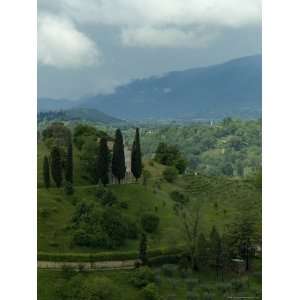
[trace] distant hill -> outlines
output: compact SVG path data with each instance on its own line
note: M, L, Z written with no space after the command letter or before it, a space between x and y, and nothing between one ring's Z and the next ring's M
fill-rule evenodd
M78 103L75 102L70 100L64 99L60 99L42 98L38 98L37 104L37 108L38 112L55 111L62 110L66 110L75 107Z
M94 97L86 98L76 103L76 106L100 110L116 117L129 120L164 119L220 119L228 116L246 118L258 118L261 114L261 91L262 87L261 64L261 55L256 55L237 59L221 64L205 67L190 69L182 71L171 72L161 76L132 81L131 83L118 87L114 93L109 95L98 95ZM62 102L62 105L69 105L69 102Z
M61 120L62 121L74 121L78 120L85 121L96 122L108 124L118 123L125 122L121 120L110 116L95 109L81 108L71 108L73 109L56 111L40 112L38 114L38 122L43 121Z

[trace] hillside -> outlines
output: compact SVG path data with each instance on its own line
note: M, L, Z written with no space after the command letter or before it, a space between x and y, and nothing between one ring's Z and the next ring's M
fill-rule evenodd
M38 122L47 121L85 121L99 123L108 124L113 124L125 122L119 119L113 117L97 110L98 109L78 108L71 108L73 109L55 111L39 112L38 115Z
M261 114L261 56L256 55L233 60L222 64L205 67L167 73L168 74L133 81L129 84L118 87L114 93L109 95L98 95L94 97L86 98L74 104L74 106L97 109L118 118L132 120L161 119L221 119L227 116L246 118L258 118ZM45 108L41 100L39 106ZM68 105L63 101L62 106ZM58 101L54 101L56 107Z

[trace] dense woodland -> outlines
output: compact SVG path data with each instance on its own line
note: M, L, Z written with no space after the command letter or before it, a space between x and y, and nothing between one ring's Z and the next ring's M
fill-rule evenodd
M38 292L41 300L68 299L92 299L96 300L137 299L153 300L164 299L221 299L225 296L252 296L260 298L261 199L260 122L226 119L216 124L173 124L166 126L141 125L137 128L126 125L118 129L103 124L51 122L40 127L38 134L38 244L39 258L48 260L67 259L70 254L78 259L84 254L94 253L105 260L117 260L121 257L137 259L136 269L126 274L119 271L98 275L66 268L54 278L50 271L39 271L39 277L48 293ZM124 147L131 148L131 181L124 181L126 171ZM115 282L120 283L127 291L127 299ZM109 184L110 173L117 179L116 184ZM47 286L49 279L53 284Z

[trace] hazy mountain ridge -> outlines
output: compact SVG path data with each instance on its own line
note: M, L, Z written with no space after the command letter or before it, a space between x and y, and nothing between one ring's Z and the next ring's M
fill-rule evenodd
M71 102L75 106L94 109L98 110L118 118L133 120L158 119L191 119L195 118L204 119L219 119L228 116L247 118L252 118L259 117L261 113L261 55L256 55L237 59L221 64L211 66L171 72L161 76L153 77L132 81L131 83L118 87L114 93L109 95L98 95L94 97L89 97L77 102ZM62 105L66 106L70 105L70 101L63 100ZM45 105L40 105L43 111Z
M124 121L113 117L104 113L101 112L95 109L81 108L74 108L67 110L63 110L43 112L39 112L38 115L38 122L47 121L55 121L53 120L60 121L85 121L109 124L123 123Z

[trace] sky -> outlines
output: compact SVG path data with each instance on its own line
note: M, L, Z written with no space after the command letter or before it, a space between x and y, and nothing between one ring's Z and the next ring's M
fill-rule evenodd
M261 0L95 0L38 0L38 97L76 99L101 93L112 93L117 86L128 82L134 79L164 74L170 71L187 69L220 63L234 58L261 53Z

